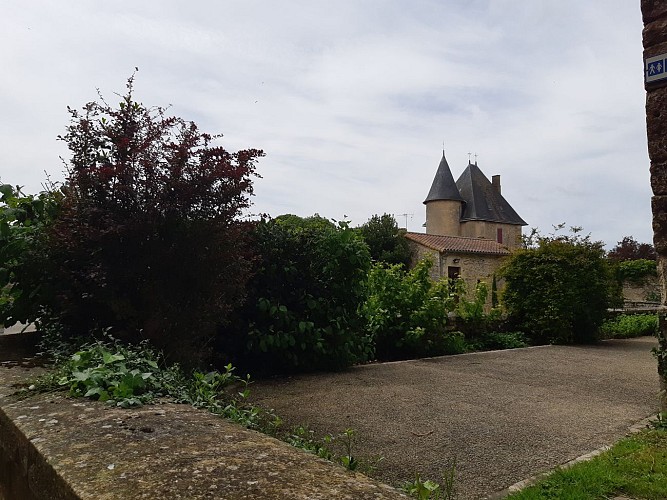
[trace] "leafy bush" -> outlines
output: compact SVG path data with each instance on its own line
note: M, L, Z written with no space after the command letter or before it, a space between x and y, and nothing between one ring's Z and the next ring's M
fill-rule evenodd
M617 275L620 282L626 281L637 284L643 284L648 277L653 277L657 276L657 264L655 260L639 259L635 260L628 260L619 262L617 266Z
M602 325L600 329L602 335L606 338L630 338L644 336L655 335L658 327L658 318L656 314L621 314L612 319L606 320Z
M448 315L455 309L455 302L448 281L433 282L429 276L430 262L424 259L412 270L406 271L399 265L375 264L368 276L368 296L361 310L366 322L367 328L374 341L376 358L380 360L402 359L460 352L465 352L465 341L461 332L449 333L448 328Z
M0 325L10 326L18 322L27 324L39 320L42 314L43 305L49 302L53 295L49 290L48 280L50 259L45 244L46 231L59 212L62 195L55 189L43 192L36 196L23 194L20 188L7 185L0 185Z
M465 335L470 341L479 338L499 326L502 314L500 307L492 307L487 313L488 285L483 281L478 281L475 286L471 298L464 279L459 278L453 283L456 297L456 325Z
M370 357L370 339L364 334L357 312L364 293L363 284L370 265L368 248L356 231L349 228L346 222L333 223L317 216L304 219L292 215L259 222L254 230L254 244L260 257L257 263L254 276L249 284L247 301L233 327L223 330L219 339L218 350L254 372L299 371L342 368Z
M516 329L527 333L535 343L578 343L595 341L600 326L605 316L609 301L608 289L610 275L601 242L591 242L589 238L577 234L578 228L574 228L576 233L571 236L561 236L537 237L535 246L514 252L501 271L506 281L503 299L510 321Z
M160 394L160 370L157 356L145 346L138 349L129 348L117 343L111 344L97 342L88 345L74 354L62 368L58 384L69 388L70 395L77 397L87 397L116 404L123 407L138 406Z
M637 260L639 259L656 261L656 253L652 244L638 242L631 236L625 236L607 255L608 259L615 262Z
M527 347L529 344L528 340L525 334L521 332L490 332L482 335L475 340L471 346L475 350L494 350L511 349Z
M53 265L51 280L56 292L52 310L71 334L85 336L92 330L111 328L116 336L134 340L147 338L169 355L196 362L219 325L242 302L252 258L247 241L250 226L239 219L242 210L249 206L255 161L263 152L253 149L231 153L212 142L219 137L200 132L194 123L165 115L163 108L148 108L134 101L131 77L118 109L113 109L103 101L88 103L81 112L70 109L71 123L63 137L72 154L68 163L62 210L49 231L48 252Z

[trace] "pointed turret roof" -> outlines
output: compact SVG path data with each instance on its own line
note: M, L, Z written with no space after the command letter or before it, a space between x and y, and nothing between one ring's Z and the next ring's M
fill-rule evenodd
M528 225L514 210L487 178L476 164L469 163L467 167L456 182L458 190L465 201L464 209L461 215L461 221L472 221L477 220L517 225Z
M464 201L455 182L443 150L443 155L429 192L424 204L430 201L441 200L445 200Z

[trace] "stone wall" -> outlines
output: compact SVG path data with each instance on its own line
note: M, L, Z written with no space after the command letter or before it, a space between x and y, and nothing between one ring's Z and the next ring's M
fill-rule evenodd
M131 409L112 407L102 402L69 398L62 393L36 394L24 400L11 396L16 390L16 385L41 373L39 368L23 368L23 346L17 344L9 351L0 350L0 500L43 500L209 499L214 498L260 500L272 499L383 500L407 500L407 496L387 485L331 463L263 434L243 428L205 411L181 404L166 403ZM21 339L16 335L3 335L3 343Z
M650 277L644 281L646 282L638 284L627 281L623 283L622 293L624 302L653 302L656 298L660 299L660 285L657 277Z
M461 202L452 200L436 200L430 201L426 204L426 233L429 234L447 236L458 236L460 229L460 222Z
M473 290L478 280L485 281L488 285L490 291L493 275L497 273L498 269L503 264L503 256L449 253L442 256L441 264L441 268L443 272L442 276L446 277L448 266L461 267L461 277L466 283L468 290Z
M661 350L667 351L667 296L666 292L667 280L667 80L657 84L646 84L646 114L648 150L650 161L651 184L653 192L652 201L654 244L658 257L658 269L662 300L662 311L659 315L660 323L658 337ZM644 25L643 34L644 60L667 52L667 3L663 0L641 0L641 7ZM662 406L663 411L667 411L667 400L664 396L667 385L667 357L659 357L658 370L663 391Z
M510 249L515 249L521 247L521 237L522 231L519 225L502 224L493 222L477 221L467 221L461 223L460 235L465 237L482 238L497 241L497 230L500 228L503 232L503 239L502 244L506 246Z
M410 240L408 240L413 253L413 266L417 262L425 258L429 258L433 263L429 273L432 280L437 280L441 279L443 275L443 270L441 266L441 261L439 252L419 244ZM444 273L446 276L446 267Z
M448 276L448 267L456 267L460 268L460 277L465 281L467 289L470 291L474 290L478 280L484 281L488 284L489 290L489 296L487 301L490 307L491 301L491 286L494 274L497 274L499 268L504 262L505 256L475 254L463 253L445 253L441 254L437 251L424 246L410 240L410 244L413 250L413 261L414 263L426 257L430 258L433 263L430 272L430 277L435 280L446 279ZM500 279L497 284L499 289L503 287Z

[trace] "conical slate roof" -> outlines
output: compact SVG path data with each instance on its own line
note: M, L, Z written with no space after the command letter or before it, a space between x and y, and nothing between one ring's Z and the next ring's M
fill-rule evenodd
M440 200L445 200L464 201L455 182L449 166L447 162L443 150L443 155L429 192L424 204L431 201Z
M456 182L458 190L465 201L464 209L461 215L461 221L472 221L477 220L517 225L528 225L493 186L476 164L469 164Z

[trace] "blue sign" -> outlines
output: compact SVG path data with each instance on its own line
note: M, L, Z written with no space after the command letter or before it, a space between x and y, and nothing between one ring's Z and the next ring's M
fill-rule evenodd
M662 54L662 55L651 57L646 59L644 68L645 74L645 83L651 83L667 79L667 69L665 66L667 63L667 54Z

